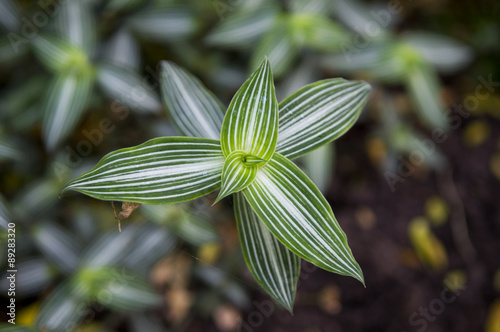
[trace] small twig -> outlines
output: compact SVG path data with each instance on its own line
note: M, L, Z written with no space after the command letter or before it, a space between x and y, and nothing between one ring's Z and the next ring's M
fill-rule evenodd
M463 259L468 263L471 263L474 259L476 255L476 251L470 239L467 224L464 205L453 180L453 173L451 169L438 173L438 189L442 196L446 197L450 204L450 222L452 230L453 239L458 250Z
M119 217L117 215L116 210L114 204L114 203L112 200L111 202L115 217L115 220L117 220L119 232L121 232L121 221Z

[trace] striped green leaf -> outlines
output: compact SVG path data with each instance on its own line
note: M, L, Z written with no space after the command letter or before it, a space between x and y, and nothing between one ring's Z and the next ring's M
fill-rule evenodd
M367 100L370 90L370 86L364 82L346 80L339 78L320 81L305 86L288 97L279 104L279 135L276 151L288 158L292 159L311 151L343 135L354 124Z
M125 27L116 32L106 44L104 53L103 55L107 62L136 71L139 70L141 60L140 57L140 49L135 39Z
M242 193L236 193L234 197L234 207L238 230L243 253L247 265L253 276L262 287L280 303L286 307L289 311L292 311L296 290L296 287L300 271L300 259L277 240L253 211Z
M163 137L150 140L140 145L115 151L107 155L97 164L95 168L67 184L64 190L75 190L95 198L103 200L124 201L148 204L156 204L175 203L190 200L212 192L220 186L222 169L224 160L218 141L207 139L179 137Z
M164 104L178 130L184 135L204 138L219 139L225 110L225 107L212 92L211 92L195 77L183 69L171 62L163 61L160 68L160 76L162 96Z
M247 153L239 151L235 151L226 157L222 172L222 183L220 192L214 204L221 200L223 198L230 194L241 190L247 187L252 182L256 175L258 170L258 165L266 161L261 159L247 154Z
M221 135L221 145L225 158L235 151L242 151L254 156L268 161L274 153L278 135L278 104L276 100L272 74L269 62L266 58L260 66L241 87L234 96L225 115Z
M60 73L49 88L47 101L44 107L44 114L42 126L42 132L46 148L50 151L55 149L74 129L82 117L87 107L91 97L91 92L94 81L93 72L79 72L75 69L67 73Z
M318 51L325 52L329 52L342 49L340 48L351 40L351 36L342 28L328 18L320 15L300 13L296 13L290 16L288 25L293 32L294 39L297 44L306 46Z
M364 283L362 272L349 249L346 236L336 220L329 204L309 178L294 164L286 158L277 153L273 157L265 166L261 167L255 179L243 192L252 208L273 234L286 246L293 252L304 259L322 268L342 275L351 276Z
M146 84L141 76L132 70L110 64L101 63L98 67L97 74L97 81L103 90L109 97L118 99L124 104L128 106L132 109L141 112L157 112L161 107L158 97L151 88Z

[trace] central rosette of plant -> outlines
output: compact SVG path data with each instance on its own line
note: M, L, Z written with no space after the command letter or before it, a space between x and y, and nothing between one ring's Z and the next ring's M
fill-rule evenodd
M249 186L255 178L259 169L271 159L275 151L278 135L278 108L270 66L266 60L241 87L229 105L223 124L221 132L221 147L225 160L222 172L222 183L220 192L214 204L228 195L242 190Z

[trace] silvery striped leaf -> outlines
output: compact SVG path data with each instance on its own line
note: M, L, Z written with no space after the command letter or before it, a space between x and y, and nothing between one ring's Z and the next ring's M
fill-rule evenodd
M8 225L11 221L11 218L9 209L8 204L2 195L0 193L0 228L3 229L7 229Z
M207 36L206 40L208 44L232 48L250 48L260 36L262 36L271 26L277 16L277 8L271 4L250 9L244 8L224 18L218 26Z
M255 213L247 202L242 192L234 194L234 207L238 230L243 253L246 263L250 271L259 284L280 303L290 311L292 311L296 291L296 287L300 271L300 259L283 245L268 229Z
M11 0L4 0L0 2L0 24L8 31L17 31L20 25L19 17L20 19L19 10L16 2Z
M89 312L81 306L85 306L88 300L76 291L73 279L68 279L53 290L48 299L43 302L39 311L36 324L50 330L61 331L73 330L81 319Z
M64 37L72 44L80 48L88 56L92 55L95 45L96 34L95 29L96 24L89 4L85 1L77 0L68 0L62 5L58 6L58 12L57 16L58 22L59 34Z
M225 107L214 94L207 89L198 79L180 67L171 62L161 61L160 77L162 96L165 107L168 111L175 125L183 135L190 136L215 139L219 140L224 115L225 111Z
M131 273L124 269L106 269L103 271L99 271L97 277L99 284L95 289L97 294L92 294L99 304L108 308L121 311L130 311L143 310L161 305L162 301L161 296L154 292L151 286L138 276Z
M74 129L82 117L86 109L90 99L94 79L92 73L86 72L79 73L76 69L69 72L58 74L48 90L48 98L44 108L44 116L42 126L42 132L46 148L50 151L54 150Z
M111 98L115 98L132 109L142 112L157 112L161 107L160 101L152 88L143 82L145 81L135 72L126 68L104 63L98 64L97 77L97 81L105 93Z
M80 253L82 248L78 241L75 240L72 235L58 225L48 221L44 221L34 227L33 237L37 246L44 256L58 267L62 271L69 274L77 268Z
M221 145L223 153L226 157L235 151L241 151L254 156L268 161L274 153L275 148L278 135L278 104L275 96L275 92L271 70L269 62L266 58L260 66L240 88L235 95L232 100L225 115L221 133Z
M354 124L367 100L371 88L367 83L358 81L349 81L338 78L320 81L310 84L300 89L288 97L279 104L280 113L279 118L279 135L276 151L290 159L297 157L317 148L341 136Z
M115 151L107 155L97 164L95 168L67 184L64 190L75 190L98 199L105 200L134 202L148 204L156 204L175 203L193 199L212 192L220 186L222 169L224 160L218 141L207 139L179 137L163 137L150 140L140 145Z
M472 60L473 54L470 48L459 42L444 36L421 32L413 32L403 34L402 37L406 42L415 47L425 60L434 66L437 70L445 73L449 73L461 69Z
M140 62L140 49L135 39L126 28L122 28L113 36L105 46L104 57L108 63L112 63L118 66L125 67L137 72L139 70Z
M252 69L257 67L264 57L267 57L271 65L274 77L278 77L284 74L290 67L297 56L299 51L299 45L296 44L290 33L287 22L282 18L275 23L268 31L259 42L250 60L250 66Z
M436 73L428 64L423 63L409 67L406 76L406 85L409 91L412 100L415 104L417 113L423 123L431 129L437 128L446 129L450 126L445 116L445 110L443 101L440 95L440 86L439 79Z
M143 11L132 17L129 22L130 28L139 35L150 40L156 40L162 42L175 41L185 39L197 30L197 23L194 14L187 8L177 6L163 5L164 6L153 7Z
M286 158L276 153L270 161L260 169L252 184L242 191L255 212L273 234L290 250L302 258L322 268L342 275L351 276L364 283L361 269L355 260L348 246L346 236L340 227L334 216L330 206L317 188L298 167Z
M67 40L63 38L49 35L39 35L32 39L32 44L35 54L44 65L57 72L65 70L72 70L76 66L81 67L88 71L90 70L87 56L80 47L72 44Z
M16 276L16 289L15 291L16 297L23 298L30 296L37 296L48 286L56 274L52 266L50 266L43 258L29 258L25 261L23 257L23 261L16 262L16 267L17 271ZM10 279L7 279L9 272L6 272L1 274L0 285L1 288L7 290L10 288ZM19 248L17 251L19 258ZM4 256L7 256L6 251Z
M10 141L7 138L0 134L0 162L4 161L5 160L13 160L22 161L24 156L23 151Z
M262 159L249 156L244 152L239 151L235 151L226 157L222 172L222 182L221 189L214 204L216 203L228 195L241 190L248 186L252 182L256 175L259 167L257 165L264 162ZM247 158L250 159L250 165L247 165ZM253 158L254 163L251 162Z
M135 233L134 235L135 228L131 227L124 227L121 233L115 229L106 233L101 235L96 239L85 249L81 255L80 268L92 270L98 268L109 266L116 266L121 264L133 248ZM110 216L112 219L112 214Z

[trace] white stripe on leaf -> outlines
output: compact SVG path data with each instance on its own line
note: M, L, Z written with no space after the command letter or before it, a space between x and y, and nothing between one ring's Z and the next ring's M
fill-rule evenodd
M235 151L242 151L265 160L269 160L273 155L277 140L278 132L278 108L270 65L266 58L261 65L241 87L233 98L224 119L221 135L221 145L223 153L226 157L231 153Z
M279 116L280 128L276 151L288 158L292 159L311 151L343 135L355 123L367 100L371 86L364 82L350 81L339 78L319 81L303 87L282 101L279 106L280 112Z
M193 199L212 192L220 186L222 168L224 163L224 159L217 141L208 139L177 137L163 137L151 140L141 145L116 151L107 155L97 164L95 168L67 184L64 190L75 190L102 200L126 201L149 204L156 204L175 203Z
M320 267L332 272L353 277L363 282L363 275L348 246L346 236L338 224L328 203L317 188L297 166L284 157L276 153L270 161L260 169L254 181L243 192L254 211L276 237L294 253Z
M161 64L160 78L163 102L173 121L181 133L187 136L190 136L215 139L219 140L225 108L215 95L208 90L198 79L173 63L164 60Z
M275 238L264 224L252 210L252 209L241 192L234 195L234 203L235 213L242 249L247 266L256 280L265 290L290 311L292 311L298 278L300 271L300 259Z

